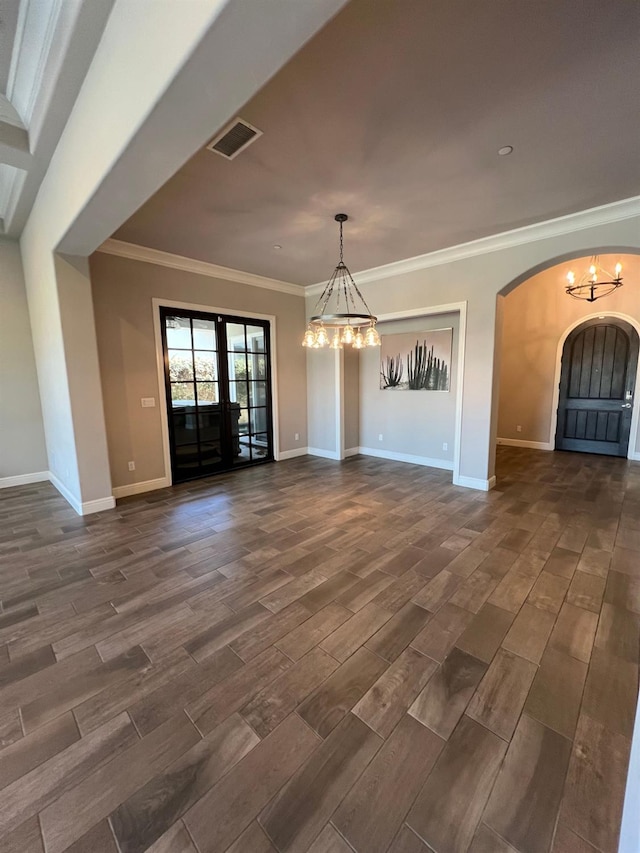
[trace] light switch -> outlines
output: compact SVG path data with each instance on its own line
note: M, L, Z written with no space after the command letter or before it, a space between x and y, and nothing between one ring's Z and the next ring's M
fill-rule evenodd
M148 408L155 407L155 398L153 397L149 397L145 398L141 398L141 406L144 408Z

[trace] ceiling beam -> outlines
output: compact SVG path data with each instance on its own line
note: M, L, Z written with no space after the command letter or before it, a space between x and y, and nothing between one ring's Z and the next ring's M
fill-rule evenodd
M13 124L0 120L0 162L25 170L29 168L32 162L33 157L29 149L29 138L28 133L24 128L18 127Z

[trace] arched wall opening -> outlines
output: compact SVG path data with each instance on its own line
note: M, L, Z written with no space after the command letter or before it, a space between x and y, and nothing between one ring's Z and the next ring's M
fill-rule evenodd
M591 253L557 258L517 278L499 292L498 296L495 371L497 393L494 437L497 443L546 450L554 450L561 362L564 343L571 331L590 318L613 317L628 321L640 334L640 254L634 249L596 249ZM599 254L602 267L611 271L619 260L623 266L623 286L613 293L592 303L572 298L565 293L567 271L571 268L579 275L588 265L592 254ZM628 458L640 460L640 400L634 404L629 445Z

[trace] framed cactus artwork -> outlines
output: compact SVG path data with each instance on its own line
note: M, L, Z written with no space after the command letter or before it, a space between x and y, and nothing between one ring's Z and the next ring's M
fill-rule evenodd
M450 386L453 328L386 335L381 335L381 345L380 386L381 390L440 391L449 392Z

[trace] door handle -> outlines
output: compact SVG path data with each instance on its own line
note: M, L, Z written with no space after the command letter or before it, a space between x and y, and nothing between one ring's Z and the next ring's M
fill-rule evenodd
M632 408L632 404L630 403L626 403L621 405L621 408L628 409L628 408Z

